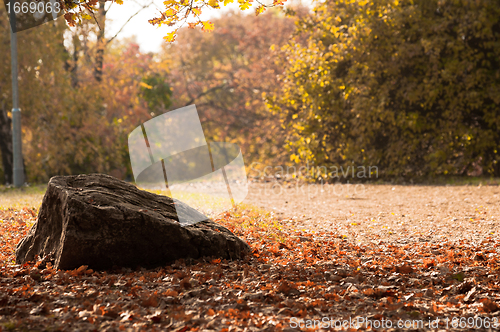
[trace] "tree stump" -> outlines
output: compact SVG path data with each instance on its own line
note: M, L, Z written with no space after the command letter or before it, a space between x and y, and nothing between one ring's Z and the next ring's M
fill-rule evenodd
M74 269L86 264L97 271L117 267L151 267L160 266L182 258L216 257L226 259L239 259L250 252L250 247L227 229L208 219L185 227L180 225L177 218L177 211L181 211L185 214L199 215L199 213L182 202L141 190L133 185L110 176L101 174L72 176L56 176L50 179L36 222L27 235L16 247L16 262L20 264L34 260L37 254L40 258L51 256L56 269Z

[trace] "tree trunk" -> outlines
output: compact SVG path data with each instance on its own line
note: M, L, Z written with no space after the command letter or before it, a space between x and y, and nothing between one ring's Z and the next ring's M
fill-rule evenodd
M8 116L3 103L0 106L0 152L1 152L5 184L13 184L13 154L12 139L11 120Z
M105 28L106 16L107 12L105 10L105 0L99 0L98 22L99 26L99 31L97 37L97 41L96 60L94 70L94 76L97 82L102 82L103 59L104 55L104 50L106 45L105 34Z
M74 88L78 87L79 83L78 77L78 73L79 47L78 49L79 41L77 34L73 35L73 41L74 51L72 57L73 57L72 61L72 65L70 68L71 83L73 88Z

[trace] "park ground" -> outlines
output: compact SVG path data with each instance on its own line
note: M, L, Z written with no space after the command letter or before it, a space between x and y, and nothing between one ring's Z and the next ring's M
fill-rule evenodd
M494 330L500 327L500 297L498 247L500 188L495 182L486 181L465 185L394 185L390 184L338 185L318 185L299 183L252 183L245 204L215 219L251 245L253 252L243 262L208 259L190 262L182 261L154 270L127 270L98 272L84 266L72 271L56 271L49 266L42 269L38 262L21 266L12 263L15 246L35 220L44 189L41 185L20 190L1 188L0 193L1 264L0 279L0 325L2 330L127 331L155 330L190 331L370 330L449 331Z

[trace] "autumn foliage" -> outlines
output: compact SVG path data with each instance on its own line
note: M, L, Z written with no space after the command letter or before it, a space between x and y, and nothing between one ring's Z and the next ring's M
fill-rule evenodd
M59 21L23 32L19 37L19 68L25 163L29 182L46 181L52 175L100 172L123 178L131 176L126 140L127 134L141 123L166 111L190 104L197 104L209 140L234 142L242 147L246 163L270 161L274 164L313 164L325 166L373 166L378 168L378 178L423 180L436 176L499 175L498 53L499 23L498 7L491 1L332 1L316 3L314 12L299 6L286 14L275 8L257 16L231 12L210 23L200 21L204 29L190 29L196 21L176 30L177 42L167 43L159 54L144 54L133 40L116 40L103 46L94 39L100 35L98 24L85 19L71 30ZM199 16L198 11L218 8L228 3L216 1L167 2L163 18L154 22L165 25ZM0 61L0 109L11 109L7 18L0 14L0 48L5 56ZM242 1L242 10L250 3ZM89 6L99 6L94 0Z
M419 178L450 175L500 175L499 126L499 79L498 70L500 27L498 3L491 1L342 1L331 0L316 4L315 12L298 23L297 36L285 47L279 61L287 67L281 78L281 94L268 97L270 109L281 116L286 132L291 159L297 163L312 162L322 165L377 165L383 178Z
M57 271L48 263L39 261L23 265L12 265L12 255L15 245L33 222L36 212L27 208L21 210L8 209L0 212L1 228L3 238L0 277L0 324L5 328L38 329L50 326L53 330L82 329L111 329L198 331L209 328L227 332L231 327L279 331L290 328L291 320L332 318L336 320L370 316L372 320L422 320L426 325L429 320L440 319L440 327L445 328L446 318L451 331L453 319L472 317L494 321L491 315L500 310L497 300L499 294L498 277L497 242L487 238L480 243L473 244L463 241L435 243L404 241L389 243L379 240L356 245L346 239L333 228L329 233L302 230L292 223L278 220L271 214L243 207L224 215L216 221L229 228L252 246L254 252L241 262L207 258L197 261L178 261L170 265L151 270L140 269L99 272L85 266L69 271ZM462 324L473 327L466 319Z

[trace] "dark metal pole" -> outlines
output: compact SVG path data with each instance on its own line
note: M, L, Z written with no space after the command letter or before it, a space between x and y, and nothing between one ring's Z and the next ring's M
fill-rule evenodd
M13 2L15 1L10 1L11 5L10 7L11 29L11 52L12 90L13 100L12 117L13 131L12 129L13 137L13 180L15 188L23 185L24 181L24 174L22 154L21 125L21 111L19 107L18 82L18 73L17 50L17 36L12 27L16 27L16 17Z

